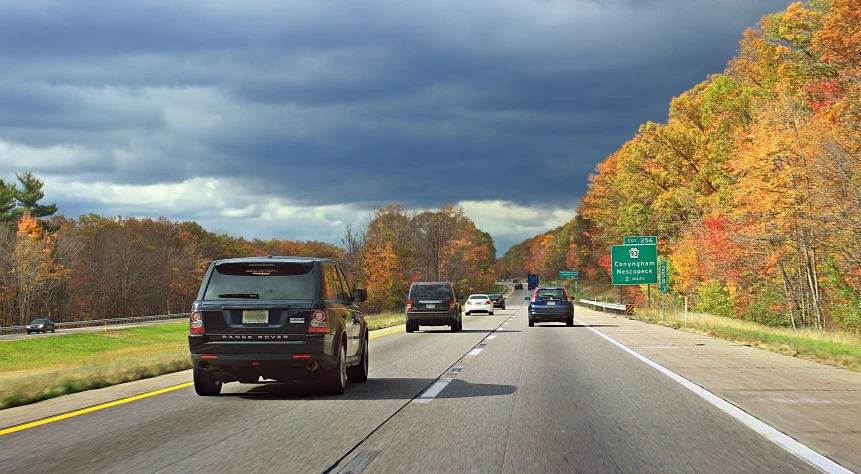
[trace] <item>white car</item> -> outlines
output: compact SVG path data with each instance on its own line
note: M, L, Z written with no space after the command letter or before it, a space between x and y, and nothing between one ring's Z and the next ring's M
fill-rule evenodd
M484 294L474 294L469 296L464 306L465 315L470 315L471 313L482 312L487 312L490 316L494 314L493 304L488 295Z

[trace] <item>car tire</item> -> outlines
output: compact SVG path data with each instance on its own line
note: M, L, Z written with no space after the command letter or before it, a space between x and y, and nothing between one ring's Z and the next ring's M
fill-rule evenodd
M53 328L52 327L51 333L55 333L55 329Z
M196 393L200 396L215 396L219 395L222 387L222 382L216 380L210 376L203 370L198 368L193 368L193 374L194 386Z
M495 314L493 313L495 312L491 311L490 310L489 315L493 316Z
M362 359L360 364L353 366L347 368L347 378L349 382L358 383L363 383L367 381L368 378L369 362L368 343L369 339L366 331L364 338L361 359Z
M566 320L566 326L571 327L573 327L574 326L573 317Z
M465 312L465 316L469 316L471 314L468 312L469 311Z
M338 361L338 365L333 369L327 371L322 374L322 378L323 391L329 395L340 395L344 393L347 381L346 350L343 341L339 346Z
M458 321L458 332L462 331L463 329L463 321L464 320L460 319Z
M528 323L528 327L534 327L535 322L531 320Z
M29 331L26 331L27 334L31 334L31 331L27 330Z
M412 322L408 321L406 323L406 332L409 333L413 333L415 330L415 328Z
M459 324L458 320L453 320L450 326L451 333L452 332L458 332L458 324Z

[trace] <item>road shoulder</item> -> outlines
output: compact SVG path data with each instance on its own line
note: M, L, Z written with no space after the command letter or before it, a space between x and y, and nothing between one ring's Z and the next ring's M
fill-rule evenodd
M861 373L762 350L710 337L579 308L576 313L576 318L594 329L710 392L812 449L850 469L861 471L861 430Z

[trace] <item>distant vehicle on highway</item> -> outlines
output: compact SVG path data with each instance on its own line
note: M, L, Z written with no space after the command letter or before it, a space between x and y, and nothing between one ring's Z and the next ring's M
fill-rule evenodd
M419 330L421 326L450 326L453 333L462 330L462 323L461 308L459 300L462 296L456 290L452 282L416 282L411 285L409 292L406 297L407 301L405 311L406 332L410 333Z
M522 290L523 288L523 284L518 282L514 284L514 289L517 290Z
M535 289L539 284L539 275L535 274L529 274L527 278L528 289L531 290Z
M368 328L363 316L354 303L366 301L367 293L363 288L351 289L337 261L324 258L290 257L253 257L213 261L207 271L190 315L189 345L193 364L194 387L199 396L219 395L223 382L258 383L260 378L281 382L318 381L327 394L342 394L348 381L362 383L368 378Z
M465 315L469 315L473 313L480 312L488 313L490 315L494 315L494 305L489 296L485 294L474 294L469 296L465 304Z
M535 323L542 322L564 322L568 326L573 326L573 303L566 289L560 286L539 286L535 290L528 306L528 326L533 327Z
M505 299L502 294L490 294L488 295L493 304L493 307L496 308L505 309Z
M34 319L26 328L26 333L29 334L33 332L40 333L38 332L45 333L49 331L53 333L55 332L55 326L54 322L49 319Z

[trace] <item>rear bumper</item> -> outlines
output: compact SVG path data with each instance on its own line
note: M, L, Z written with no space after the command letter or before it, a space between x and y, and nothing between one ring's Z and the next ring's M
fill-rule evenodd
M422 311L418 312L414 311L405 312L406 320L410 322L416 322L421 325L429 326L450 325L458 319L457 311L434 312L430 311Z
M475 307L465 306L465 311L471 313L487 313L492 312L495 306L493 305L488 305L486 306Z
M505 307L505 303L503 302L494 302L493 305L494 308L503 308Z
M573 312L566 308L559 310L548 310L542 309L534 310L530 307L528 314L528 319L531 321L538 321L561 322L567 321L573 319Z
M194 367L206 370L216 370L240 374L258 373L262 375L270 369L305 369L310 362L316 362L321 369L332 369L336 367L338 362L337 357L325 354L230 354L226 355L204 354L191 354L192 362Z
M337 358L335 347L335 337L331 334L308 335L305 341L297 342L240 342L208 341L207 336L193 334L188 336L189 347L194 367L209 370L215 369L238 372L247 370L251 372L271 368L288 368L297 367L304 368L308 362L315 361L322 368L327 369L337 367Z

